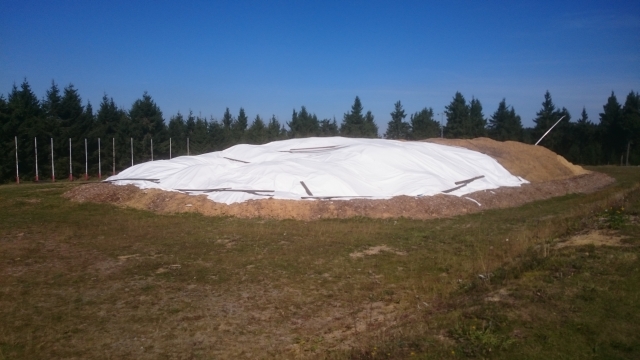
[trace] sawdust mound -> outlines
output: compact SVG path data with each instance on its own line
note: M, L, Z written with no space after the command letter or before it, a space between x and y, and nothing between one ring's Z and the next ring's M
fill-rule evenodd
M562 157L542 146L535 146L513 141L500 142L487 138L463 139L450 139L432 138L424 141L445 145L457 146L483 153L495 159L512 174L520 177L532 182L540 182L570 178L579 175L587 174L590 172L579 166L572 164Z
M93 183L75 187L63 195L74 201L86 201L107 203L164 213L196 212L209 216L231 216L243 218L258 218L312 220L328 218L348 218L360 216L375 218L400 218L426 219L459 215L495 208L515 207L532 201L564 195L568 193L588 193L611 184L615 180L606 175L588 171L567 161L544 147L528 145L512 141L500 142L485 138L467 140L441 139L429 139L425 141L455 146L459 146L484 153L494 158L510 172L531 182L520 187L505 187L488 191L481 191L462 197L443 195L420 197L399 196L386 200L372 200L368 199L307 201L266 199L249 201L228 205L211 201L204 196L196 196L152 189L142 190L132 185L118 186L106 183Z

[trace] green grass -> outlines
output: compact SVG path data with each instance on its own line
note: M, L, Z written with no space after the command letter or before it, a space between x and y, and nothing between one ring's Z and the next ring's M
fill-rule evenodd
M288 358L305 357L334 358L485 358L636 358L640 355L638 317L640 288L638 250L640 227L635 219L640 211L640 173L637 168L598 167L619 180L613 186L589 195L572 195L531 203L516 209L494 210L466 216L428 221L363 219L327 220L308 222L206 217L196 214L162 215L103 204L73 203L59 196L76 183L0 185L0 358ZM625 247L569 247L553 251L553 244L560 238L595 226L626 236ZM387 252L355 259L349 254L382 244L406 255Z

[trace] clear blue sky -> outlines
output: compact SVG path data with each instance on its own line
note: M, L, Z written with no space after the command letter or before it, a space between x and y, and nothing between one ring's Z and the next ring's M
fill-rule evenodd
M281 122L289 121L293 109L304 105L321 119L336 117L339 123L358 94L366 111L371 109L382 133L385 129L395 102L400 100L408 114L429 106L440 114L458 90L469 100L473 96L481 100L486 118L492 114L503 96L529 127L541 105L545 90L549 90L556 105L567 108L576 120L584 105L591 120L595 122L612 90L622 103L630 90L640 91L640 1L318 1L69 1L1 0L0 7L0 92L5 95L26 77L38 97L43 97L54 79L61 88L72 83L96 111L104 93L113 98L118 105L126 109L147 90L160 107L166 119L180 111L220 119L227 106L235 115L242 106L252 121L256 114L268 119L274 113Z

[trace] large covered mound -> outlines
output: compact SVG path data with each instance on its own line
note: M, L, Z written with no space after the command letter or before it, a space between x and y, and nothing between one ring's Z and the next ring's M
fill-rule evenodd
M397 196L387 200L355 199L347 201L334 201L330 199L319 201L278 200L271 198L243 202L229 205L211 201L204 195L196 196L154 189L140 189L132 185L121 186L105 183L90 183L74 188L64 195L75 201L85 201L102 202L165 213L196 212L211 216L232 216L248 218L258 217L262 218L310 220L328 218L347 218L357 216L377 218L403 218L426 219L451 216L490 209L518 206L528 202L573 193L591 192L611 184L614 180L609 176L595 172L591 173L567 162L545 148L511 142L498 142L488 139L458 140L445 140L456 146L468 146L493 157L512 173L532 182L518 187L502 187L491 190L481 190L461 196L452 196L441 194L430 196ZM439 138L428 141L444 141Z
M430 196L442 193L459 196L482 190L519 186L527 181L512 175L494 159L484 154L463 148L423 142L406 142L378 139L360 139L333 137L294 139L274 142L263 145L237 145L225 150L196 156L186 156L136 165L106 180L117 185L132 184L143 189L156 189L194 194L204 194L213 201L228 204L271 197L275 199L302 200L367 198L372 199L386 199L396 196Z

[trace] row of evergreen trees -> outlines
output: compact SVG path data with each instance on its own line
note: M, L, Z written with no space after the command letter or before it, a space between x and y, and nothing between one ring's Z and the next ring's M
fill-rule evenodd
M54 82L40 101L26 80L18 88L15 84L6 98L0 94L0 183L15 178L15 142L17 138L20 173L21 178L33 178L35 174L35 138L37 138L39 177L50 176L52 166L50 140L54 141L53 159L57 177L66 177L69 173L69 139L71 139L73 175L85 173L85 139L87 139L89 174L98 174L98 159L100 155L103 174L110 174L114 163L117 172L133 164L151 160L153 145L153 158L158 159L221 150L239 143L260 144L288 138L318 136L378 137L378 129L371 111L365 112L360 99L356 97L350 111L345 113L340 124L334 119L320 119L303 106L299 111L293 110L290 122L282 123L273 115L268 121L258 115L250 122L242 107L236 117L227 109L220 120L200 116L176 114L166 122L159 107L146 92L127 110L118 107L112 98L104 95L96 113L89 102L84 105L77 89L70 85L61 90ZM622 107L612 92L597 125L592 123L584 110L578 122L571 122L570 114L565 108L557 109L547 91L533 128L523 128L520 118L503 98L491 118L485 119L481 102L473 97L469 103L457 92L446 109L446 126L441 128L432 108L425 108L411 115L409 121L400 101L396 102L384 138L417 140L432 137L467 138L486 136L502 141L507 140L534 142L561 116L567 117L540 144L566 157L571 161L583 164L617 163L622 155L629 153L629 161L634 164L640 163L639 139L640 129L640 96L632 91Z
M624 105L620 105L613 91L603 108L599 123L591 122L584 108L579 119L571 122L571 115L566 108L557 108L553 102L550 93L546 91L541 109L536 113L533 128L523 128L520 116L503 99L494 113L486 120L480 100L473 98L468 104L462 94L457 92L449 105L445 107L446 124L442 130L445 138L463 138L488 137L501 141L519 141L532 144L538 141L558 120L563 119L544 138L539 145L544 146L563 156L573 163L588 165L613 164L640 164L640 94L632 91L627 95ZM403 121L406 115L399 100L391 116L385 137L395 139L420 139L437 136L438 124L433 119L433 109L425 109L411 116L410 122Z

